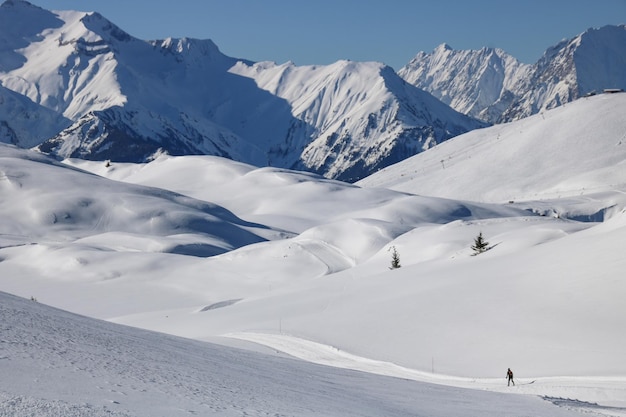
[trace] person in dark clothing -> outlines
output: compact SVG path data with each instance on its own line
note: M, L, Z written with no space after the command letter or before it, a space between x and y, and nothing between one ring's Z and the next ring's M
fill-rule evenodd
M508 380L507 386L510 386L511 382L512 383L514 387L515 385L513 378L513 373L511 369L509 368L508 367L507 376L507 382Z

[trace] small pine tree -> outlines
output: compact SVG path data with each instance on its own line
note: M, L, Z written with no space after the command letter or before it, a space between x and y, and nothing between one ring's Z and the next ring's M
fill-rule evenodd
M401 267L399 254L398 253L394 245L391 249L392 251L392 256L391 265L390 269L397 269Z
M489 243L483 239L483 236L481 231L478 236L474 239L474 245L471 247L474 252L473 256L474 255L477 255L482 253L488 250L489 248Z

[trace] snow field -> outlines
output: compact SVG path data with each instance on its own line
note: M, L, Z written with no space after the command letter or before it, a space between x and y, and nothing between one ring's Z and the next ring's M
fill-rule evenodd
M231 335L314 361L323 352L327 364L383 373L484 390L504 390L504 372L511 366L520 382L537 381L514 391L553 398L560 408L530 397L491 396L486 404L519 401L550 406L531 415L557 415L573 408L603 415L623 415L626 333L624 258L619 250L626 234L625 189L620 182L622 125L623 95L589 98L523 121L499 127L500 143L492 128L465 135L377 175L356 186L288 170L253 167L215 157L162 157L142 165L71 160L64 164L6 145L0 146L0 289L77 313L193 339L234 343L222 335ZM120 389L102 385L102 375L92 374L104 390L91 387L83 398L94 398L85 404L68 393L72 384L57 383L73 372L71 366L47 374L41 389L33 390L34 373L58 356L54 352L30 366L25 358L6 371L24 378L0 389L9 407L70 407L112 407ZM418 406L412 384L391 393L378 385L371 390L388 399L393 412L370 415L402 415ZM338 372L314 384L313 392L321 392L304 410L299 408L299 394L284 399L285 415L316 414ZM178 377L161 375L157 363L147 362L135 386L149 390L154 383L147 374L154 374L162 395ZM222 392L207 407L242 416L242 392ZM194 410L210 394L202 390L196 395L180 387L171 402ZM126 389L129 404L113 411L134 414L157 398ZM274 399L258 380L249 382L261 401L250 405L251 414L267 412ZM455 415L437 395L424 395L428 415ZM338 403L329 403L326 415L341 415L356 404L348 392ZM472 257L471 244L480 231L493 249ZM496 157L499 146L512 147L526 157L502 161ZM36 355L18 342L11 345L11 359ZM397 248L403 268L390 270L390 247ZM441 164L442 155L465 155L464 163ZM49 342L61 353L73 336ZM107 377L124 371L100 364ZM239 369L230 375L235 381L251 372ZM551 143L539 125L554 128ZM479 394L455 391L458 401ZM416 174L421 163L433 165L424 174ZM192 386L193 376L184 376L181 386ZM479 408L473 415L501 415ZM590 145L585 139L591 131L599 138ZM263 367L258 374L280 379ZM89 388L81 375L74 384ZM127 347L110 347L124 356ZM202 369L203 359L188 368ZM312 387L303 384L300 393L308 393ZM434 368L437 379L425 378ZM180 364L183 354L170 361Z
M136 417L206 415L235 416L381 416L431 415L436 417L472 415L497 416L525 411L537 416L571 417L568 407L558 407L537 398L494 394L419 383L297 361L280 355L270 355L209 343L193 341L121 326L67 313L35 302L0 293L0 312L2 331L0 365L7 378L0 378L0 416L26 416L40 417L54 415Z

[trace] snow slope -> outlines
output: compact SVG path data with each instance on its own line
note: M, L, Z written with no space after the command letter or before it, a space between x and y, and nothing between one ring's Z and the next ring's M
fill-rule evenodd
M243 221L221 207L163 190L119 184L76 170L70 169L45 157L6 146L2 146L0 150L2 188L3 236L12 236L23 244L31 244L43 239L52 241L73 242L100 234L116 234L117 246L132 248L134 240L143 240L145 245L167 252L184 252L185 236L193 234L191 245L199 246L206 245L206 256L227 251L237 247L265 240L252 232L266 227ZM197 241L200 235L204 235L203 242ZM140 243L137 248L147 249ZM85 190L98 190L88 194Z
M624 161L626 157L626 119L622 116L626 110L626 94L603 94L581 99L558 108L515 122L469 132L427 153L414 157L376 173L358 184L366 186L379 186L418 194L490 202L520 201L585 196L592 202L594 193L619 191L624 189ZM567 210L576 209L570 205ZM619 198L619 194L610 198Z
M2 331L0 362L4 376L0 381L0 416L134 416L138 417L204 415L239 416L303 416L314 415L337 416L392 416L423 415L448 417L465 415L498 416L522 412L540 416L569 416L574 413L537 398L488 393L433 385L316 365L283 357L188 340L107 323L71 314L0 292L0 312Z
M37 145L71 123L66 119L54 112L42 106L35 104L31 100L0 85L0 142L12 144L25 148L29 148Z

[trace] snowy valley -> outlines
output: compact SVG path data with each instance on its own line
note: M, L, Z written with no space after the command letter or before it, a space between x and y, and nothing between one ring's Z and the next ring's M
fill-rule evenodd
M480 402L476 415L501 415L504 407L514 415L577 415L580 410L598 415L625 415L626 371L622 357L625 345L623 258L619 249L624 239L626 197L623 180L626 94L589 97L527 119L467 133L353 185L302 172L249 165L213 156L162 156L146 164L97 162L73 159L59 163L35 153L2 144L0 266L3 291L39 301L3 299L14 308L2 310L14 321L3 320L5 333L41 320L29 318L33 308L45 310L38 315L57 317L43 303L100 319L217 344L205 347L180 341L161 343L178 345L180 372L146 377L144 365L129 366L130 380L120 380L118 369L92 359L114 349L132 358L147 343L155 356L164 355L157 342L136 341L135 330L114 330L134 339L131 351L95 341L71 349L79 335L59 336L56 323L31 333L24 345L4 345L2 365L24 378L2 386L6 416L22 408L44 415L43 407L94 407L86 415L176 415L175 407L218 407L227 415L261 415L269 410L286 415L324 414L329 415L464 415ZM233 397L218 393L207 401L206 383L196 395L176 385L180 378L204 381L215 369L194 359L189 364L180 357L212 355L203 349L217 349L231 360L280 361L254 355L288 355L310 362L361 371L311 370L301 363L279 362L280 376L256 365L225 371L248 387ZM316 374L302 390L321 393L300 409L301 397L272 397L301 372ZM385 413L369 403L353 409L354 392L329 400L328 382L348 390L365 383L367 397L380 396ZM474 257L470 246L480 232L493 248ZM87 391L61 395L54 378L63 378ZM155 388L173 393L171 406L142 392ZM516 371L517 387L507 387L503 373L510 366ZM40 348L43 334L59 347L46 355ZM390 270L391 247L399 252L402 268ZM380 387L388 384L374 375L397 377L391 391ZM420 383L454 386L452 393ZM443 407L442 396L464 400ZM93 389L82 379L95 374ZM38 358L35 362L18 360L19 355ZM84 323L69 328L109 326ZM484 390L529 396L488 394ZM156 366L145 356L147 370ZM61 323L78 319L62 315ZM248 404L239 397L260 399Z
M0 10L0 241L0 416L175 416L198 415L253 416L578 416L626 416L626 279L626 260L621 251L626 233L626 93L602 94L602 88L626 88L625 25L593 29L549 48L537 65L522 64L501 50L457 51L444 44L430 54L421 53L398 73L382 63L341 61L316 67L228 58L211 40L173 39L145 41L134 38L97 13L43 10L23 0L5 0ZM478 236L486 238L486 252L472 250ZM514 370L516 386L507 386L505 371Z

